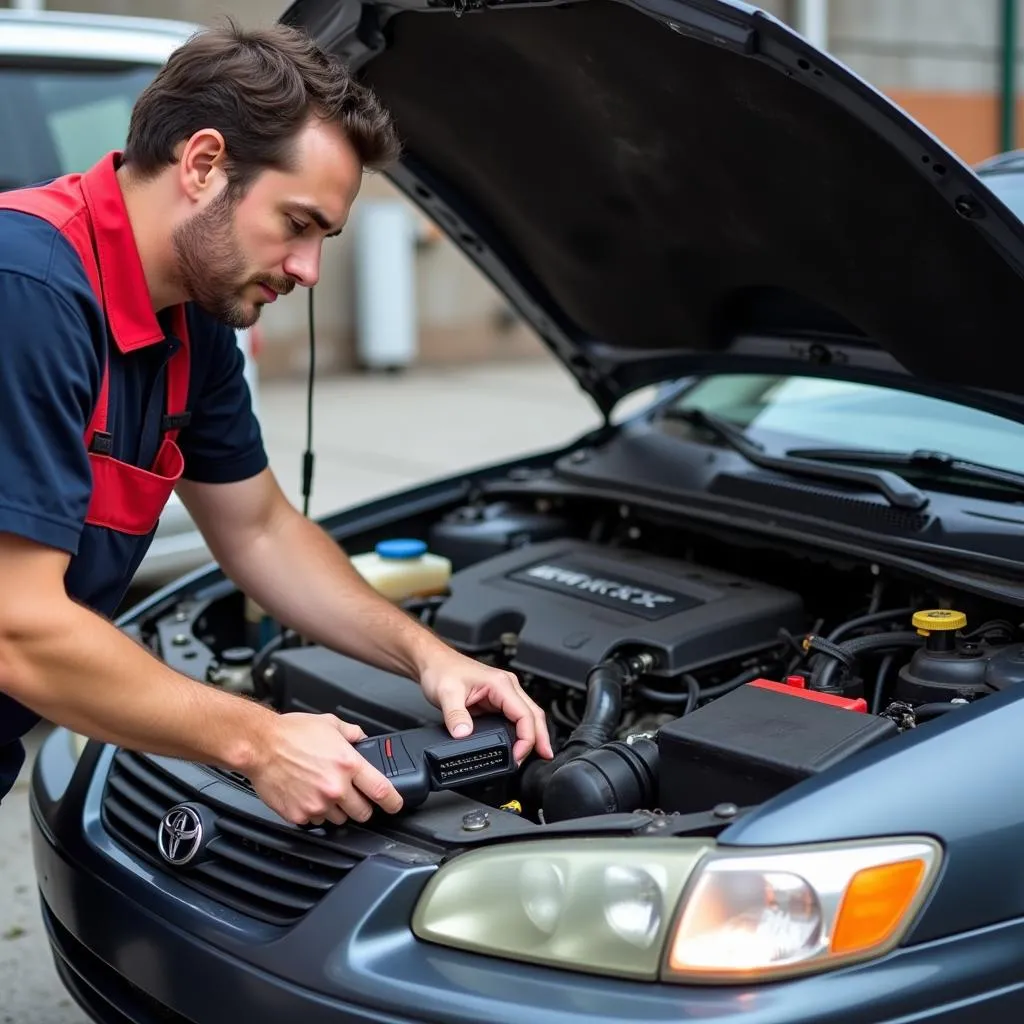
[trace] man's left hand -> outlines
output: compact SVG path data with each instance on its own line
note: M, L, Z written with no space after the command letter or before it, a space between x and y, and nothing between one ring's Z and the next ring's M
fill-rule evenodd
M420 683L427 699L443 711L446 725L451 735L457 738L470 735L473 728L470 708L481 713L501 713L515 724L517 738L512 754L520 765L533 748L543 758L551 760L553 753L544 712L525 692L513 673L485 665L449 649L433 655L420 676Z

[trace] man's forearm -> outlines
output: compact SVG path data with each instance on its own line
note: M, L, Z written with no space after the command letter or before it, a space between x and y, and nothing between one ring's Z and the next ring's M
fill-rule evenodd
M310 639L384 669L416 679L428 654L442 646L442 642L413 618L374 591L354 569L343 551L321 528L292 509L282 512L268 529L243 549L220 553L222 566L233 581L271 615Z
M47 616L46 624L9 628L0 635L0 689L51 721L95 738L157 754L196 760L243 772L256 759L265 729L277 714L251 701L225 693L174 672L106 620L72 601L64 601Z

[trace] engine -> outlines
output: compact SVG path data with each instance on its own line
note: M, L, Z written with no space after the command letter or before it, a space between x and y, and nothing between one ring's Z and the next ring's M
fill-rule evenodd
M849 757L1024 680L1024 647L1017 627L981 602L968 609L982 623L969 629L968 616L948 604L962 597L885 579L862 565L764 556L710 540L684 547L676 533L649 531L642 546L633 533L602 538L573 535L566 521L532 513L511 522L503 505L500 515L455 515L450 554L456 567L445 593L404 605L454 647L483 662L510 669L545 712L556 752L553 762L533 757L512 777L465 788L465 796L546 822L642 809L680 815L702 815L754 806ZM282 632L271 639L222 627L228 618L215 600L179 606L155 620L151 639L172 667L263 699L282 711L334 712L373 736L443 722L416 684ZM869 583L866 606L853 590ZM444 551L445 535L436 534L430 546Z
M580 689L592 668L617 652L642 651L652 655L659 675L675 676L763 649L776 642L780 629L799 629L804 617L803 601L797 594L712 569L628 549L605 547L572 539L532 545L487 560L453 575L449 595L438 611L432 625L448 641L477 656L493 651L498 643L513 649L509 668Z

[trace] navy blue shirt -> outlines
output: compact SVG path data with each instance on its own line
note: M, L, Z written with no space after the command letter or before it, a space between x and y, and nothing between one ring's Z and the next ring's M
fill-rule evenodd
M181 342L171 337L124 354L108 340L101 312L76 252L58 230L37 216L0 209L0 529L78 556L92 481L83 437L98 398L104 358L109 358L110 389L108 423L115 459L150 466L160 443L166 391L166 363ZM190 346L189 424L177 436L185 461L184 478L209 483L238 481L257 474L268 464L243 371L244 359L233 331L190 304L188 311ZM73 596L109 615L116 607L151 538L127 541L117 536L109 556L123 560L122 585L102 586L113 566L95 564L100 551L72 561L66 582Z
M105 365L110 375L107 426L114 459L149 470L164 437L166 407L167 363L182 342L172 334L170 314L157 316L152 309L142 267L115 173L120 155L113 152L83 175L65 176L40 191L24 191L36 212L5 209L20 193L0 194L0 533L16 535L72 555L65 581L69 595L108 617L118 606L156 531L138 535L86 521L94 483L85 437L99 398ZM226 483L250 478L266 468L267 459L243 371L244 360L233 331L190 304L184 307L189 339L188 423L176 436L184 459L183 478L206 483ZM0 693L0 800L12 783L23 756L18 739L39 719L33 712ZM94 253L102 305L79 252ZM44 193L47 213L37 216Z

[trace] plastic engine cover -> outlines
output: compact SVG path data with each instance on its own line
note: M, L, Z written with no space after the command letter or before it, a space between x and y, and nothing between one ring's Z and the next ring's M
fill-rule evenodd
M519 634L513 669L538 674L570 685L582 683L591 668L622 645L646 647L659 652L659 671L676 674L764 648L777 641L780 628L800 630L803 607L798 594L686 562L574 540L563 540L531 545L484 561L452 575L451 594L437 613L433 628L444 638L475 654L496 645L503 633Z

